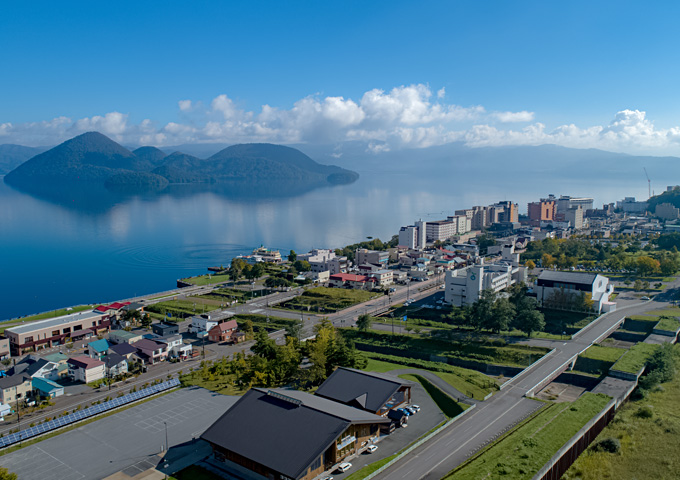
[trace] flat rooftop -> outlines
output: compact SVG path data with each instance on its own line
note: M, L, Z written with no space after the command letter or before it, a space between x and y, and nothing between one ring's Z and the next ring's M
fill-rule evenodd
M23 325L14 326L6 329L6 331L18 334L22 334L29 333L36 330L61 326L67 326L69 323L77 321L86 320L90 318L97 318L101 317L102 313L91 311L87 311L83 312L78 312L55 318L30 322Z

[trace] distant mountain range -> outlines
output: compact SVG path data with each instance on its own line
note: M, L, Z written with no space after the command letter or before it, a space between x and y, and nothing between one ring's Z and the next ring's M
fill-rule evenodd
M49 149L49 147L29 147L11 144L0 145L0 175L5 175L32 157Z
M21 163L5 176L5 182L11 185L25 186L37 183L73 183L102 184L114 188L148 188L161 189L172 183L207 183L214 184L240 182L281 181L328 185L350 183L358 178L358 173L335 166L319 164L298 150L290 147L270 144L246 144L227 147L204 160L178 151L169 155L154 147L142 147L131 151L98 132L87 132L20 163L22 154L26 157L28 150L15 149L17 154L6 164Z

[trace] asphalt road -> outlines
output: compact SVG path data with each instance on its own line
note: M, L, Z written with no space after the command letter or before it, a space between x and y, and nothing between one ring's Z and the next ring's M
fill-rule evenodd
M561 371L580 353L593 343L602 339L626 316L640 314L646 311L668 307L667 300L674 298L677 290L668 292L654 300L646 302L633 301L627 302L618 310L605 315L591 324L572 340L562 342L552 341L550 346L556 350L513 378L501 391L485 402L480 402L475 410L434 438L394 464L374 478L385 479L440 479L481 448L495 439L544 404L524 396L553 378ZM669 287L672 290L678 288L678 281Z

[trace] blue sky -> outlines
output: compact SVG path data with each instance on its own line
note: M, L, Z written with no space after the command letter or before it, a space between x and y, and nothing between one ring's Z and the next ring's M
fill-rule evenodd
M423 2L46 2L3 2L0 15L0 143L51 144L93 127L127 143L156 143L260 141L329 143L360 139L372 144L374 151L466 140L471 146L550 143L655 154L680 153L678 70L680 4L676 2L588 1L553 2L467 1ZM381 104L362 102L367 92Z

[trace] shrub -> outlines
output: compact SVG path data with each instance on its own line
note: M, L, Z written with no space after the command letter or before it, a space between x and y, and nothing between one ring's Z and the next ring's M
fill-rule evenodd
M608 437L596 442L593 448L596 451L600 451L614 454L620 452L621 446L620 440L612 437Z
M648 406L644 406L639 408L635 415L640 418L652 418L654 414L653 413L652 409Z

